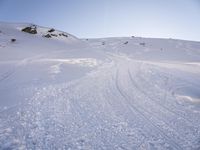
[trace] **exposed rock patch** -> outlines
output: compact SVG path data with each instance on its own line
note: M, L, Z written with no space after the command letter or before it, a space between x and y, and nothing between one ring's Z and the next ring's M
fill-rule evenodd
M57 37L59 35L55 34L51 34L51 36L53 36Z
M68 35L64 33L60 33L59 36L69 37L68 36Z
M33 26L26 27L21 30L21 31L32 34L37 34L37 27L35 25L31 25Z
M55 31L55 29L51 28L53 29L48 30L49 33L50 31L50 33Z
M42 37L51 38L51 35L49 34L47 34Z
M143 46L147 45L143 42L141 43L139 44Z
M40 28L36 28L38 27L35 25L30 25L32 26L28 26L22 29L21 30L21 31L32 34L36 34L38 33L42 34L42 37L49 38L51 38L61 36L68 37L68 35L62 32L58 32L53 28L49 29L45 31L40 31Z
M16 39L13 38L12 40L11 38L11 42L16 42Z
M128 44L128 41L127 41L123 44Z

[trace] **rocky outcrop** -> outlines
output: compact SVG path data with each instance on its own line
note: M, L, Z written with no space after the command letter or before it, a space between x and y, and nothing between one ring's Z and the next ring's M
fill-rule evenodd
M57 37L59 35L55 34L51 34L51 36L53 36Z
M42 37L51 38L51 35L49 34L47 34Z
M37 34L37 27L35 25L31 25L33 26L26 27L21 30L21 31L32 34Z
M50 38L52 38L52 36L57 37L59 35L55 34L45 34L47 35L43 35L43 37Z
M50 31L50 33L55 31L55 29L51 28L53 29L48 30L49 33Z
M60 33L59 36L69 37L68 36L68 35L64 33Z
M61 36L68 37L68 35L62 32L58 33L60 32L58 32L53 28L49 29L45 31L40 31L40 28L35 25L31 25L26 27L22 29L21 30L21 31L32 34L36 34L38 33L42 35L42 37L49 38L51 38Z

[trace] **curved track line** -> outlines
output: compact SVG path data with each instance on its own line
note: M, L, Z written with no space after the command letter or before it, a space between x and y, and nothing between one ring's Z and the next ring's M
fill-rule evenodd
M160 117L155 115L156 114L151 112L147 110L146 110L143 108L139 106L142 110L147 112L147 113L152 115L152 118L154 118L159 120L164 123L170 128L174 131L172 132L174 132L180 137L185 137L185 135L180 133L175 130L177 129L172 126L174 125L172 125L168 122L167 122ZM186 139L181 139L184 140L188 145L192 145L192 143L187 141L191 139L189 138ZM131 81L133 85L136 85L135 82L133 82ZM192 125L191 122L190 125ZM148 96L147 98L149 98ZM155 104L157 104L156 102Z
M116 87L118 90L118 91L120 94L129 105L131 110L137 112L149 125L154 127L158 132L160 134L172 145L177 149L183 150L182 149L182 147L178 144L172 140L171 139L168 135L164 132L156 125L148 118L135 106L131 103L130 103L129 99L125 93L120 89L118 82L118 71L117 69L116 78Z
M182 115L173 111L174 110L171 110L167 107L159 103L148 95L147 93L140 88L138 84L134 81L129 69L128 70L128 74L130 78L132 83L139 91L153 102L154 102L154 104L158 105L166 110L171 113L176 115L185 120L188 124L193 125L195 125L190 122L192 121ZM197 127L199 126L194 126Z

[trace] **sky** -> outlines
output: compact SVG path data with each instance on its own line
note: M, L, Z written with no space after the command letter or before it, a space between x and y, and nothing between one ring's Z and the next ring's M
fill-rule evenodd
M5 22L34 23L43 26L52 27L69 33L81 38L117 37L132 36L163 38L170 38L190 40L200 41L200 0L0 0L0 21Z

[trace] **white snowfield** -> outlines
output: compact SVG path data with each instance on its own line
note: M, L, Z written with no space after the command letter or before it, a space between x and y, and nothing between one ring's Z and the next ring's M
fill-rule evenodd
M92 39L79 39L67 33L68 37L58 37L47 38L42 36L48 32L49 28L37 26L38 34L33 34L22 32L21 29L31 25L27 24L16 24L0 23L0 149L22 149L51 149L69 149L100 150L104 149L123 150L163 150L167 149L174 150L200 150L200 42L196 42L170 39L158 39L134 37L118 38ZM62 32L55 30L55 35ZM17 40L12 42L13 38Z

